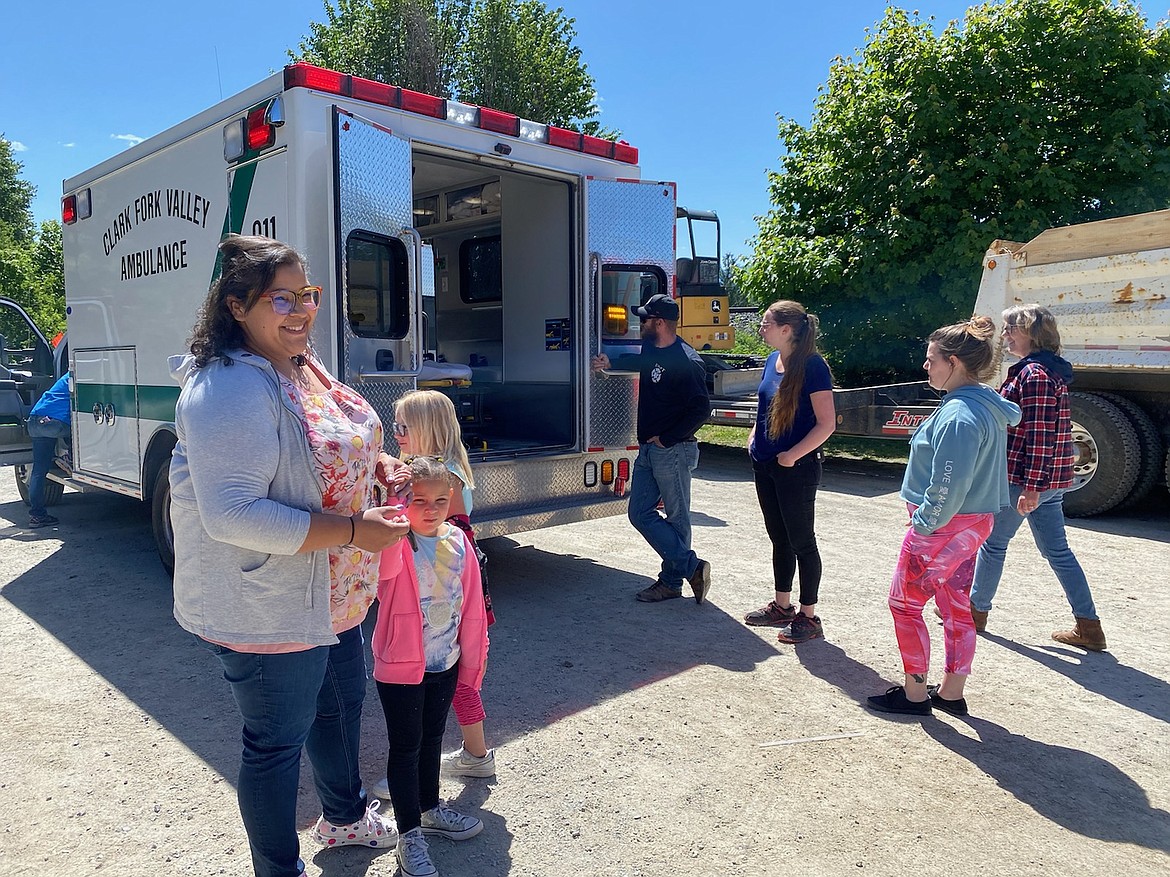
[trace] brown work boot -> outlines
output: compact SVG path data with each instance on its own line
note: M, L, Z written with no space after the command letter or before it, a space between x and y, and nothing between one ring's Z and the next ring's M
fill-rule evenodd
M970 607L970 612L975 628L976 632L985 632L989 613L975 609L972 604ZM934 608L934 613L938 618L942 619L942 615L936 604Z
M1093 619L1076 618L1072 631L1057 631L1052 634L1052 639L1058 642L1092 651L1100 651L1105 650L1107 646L1106 639L1099 620Z

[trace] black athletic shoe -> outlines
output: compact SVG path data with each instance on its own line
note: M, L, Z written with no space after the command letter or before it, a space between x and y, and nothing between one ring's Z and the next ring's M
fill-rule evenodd
M933 707L955 716L967 716L969 713L968 706L965 698L953 699L945 699L938 695L939 685L929 685L927 689L930 701Z
M887 713L928 716L932 714L932 705L930 699L920 702L911 702L906 698L904 686L893 686L882 695L871 696L867 698L867 706L876 711Z

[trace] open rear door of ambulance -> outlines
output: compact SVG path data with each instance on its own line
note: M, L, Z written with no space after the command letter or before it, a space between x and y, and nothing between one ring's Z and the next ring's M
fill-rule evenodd
M337 284L339 366L343 381L360 390L389 425L395 400L412 387L421 368L423 345L421 287L421 241L413 226L411 144L382 126L334 106L333 112Z
M637 371L634 365L622 362L622 357L638 353L641 345L638 319L628 310L658 293L673 294L676 194L674 183L588 179L586 183L586 236L589 259L588 281L592 293L585 297L590 335L588 356L604 351L614 366L606 376L589 381L586 396L587 447L593 448L622 448L636 446Z

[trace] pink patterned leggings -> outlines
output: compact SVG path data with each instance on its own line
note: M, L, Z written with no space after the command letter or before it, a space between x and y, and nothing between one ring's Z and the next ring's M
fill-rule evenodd
M923 535L910 528L904 538L892 580L888 601L905 672L909 674L926 674L929 668L930 648L929 630L922 616L924 605L933 597L943 620L946 673L970 675L976 644L976 632L970 612L969 597L978 549L990 534L995 516L989 513L956 515L944 526L929 535ZM909 506L911 515L917 507Z
M483 721L486 716L479 690L460 682L456 688L453 701L453 707L459 726L465 726L472 725Z

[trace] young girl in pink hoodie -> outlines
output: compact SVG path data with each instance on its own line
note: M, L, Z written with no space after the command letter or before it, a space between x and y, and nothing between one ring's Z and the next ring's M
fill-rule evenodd
M488 649L487 622L478 563L472 546L462 530L447 522L452 494L451 474L441 460L433 457L416 457L409 463L412 495L405 511L411 525L411 538L382 553L379 572L378 613L373 639L374 674L386 721L388 736L387 778L399 834L396 855L403 877L433 877L438 873L430 858L425 835L441 835L453 840L466 840L483 830L480 819L455 812L439 799L439 775L443 735L457 682L480 689Z

